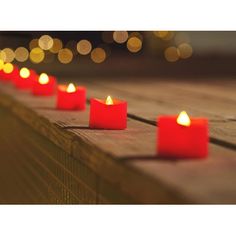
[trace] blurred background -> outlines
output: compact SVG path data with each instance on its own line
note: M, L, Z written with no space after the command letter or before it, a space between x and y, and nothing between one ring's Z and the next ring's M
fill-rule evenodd
M14 31L2 32L0 34L0 59L5 63L14 63L19 65L19 67L27 66L36 69L39 73L44 71L58 76L84 76L91 77L96 76L110 77L135 76L135 78L142 76L185 77L187 76L200 78L205 77L212 78L224 76L236 76L235 64L236 58L236 32L210 32L190 31L186 32L172 31L103 31L58 31L42 32L22 31L18 32Z

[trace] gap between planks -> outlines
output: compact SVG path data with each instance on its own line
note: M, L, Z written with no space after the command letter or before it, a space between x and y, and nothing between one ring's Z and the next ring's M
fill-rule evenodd
M122 87L122 85L107 82L107 83L87 80L82 82L89 88L89 97L95 96L99 97L103 97L112 91L113 95L127 100L129 105L129 111L128 116L133 119L153 125L156 125L156 120L157 114L175 114L180 111L185 109L195 116L205 116L209 118L210 128L210 142L235 150L236 148L236 128L234 123L236 117L233 112L236 108L235 101L231 100L230 107L227 102L231 99L227 98L218 98L218 101L211 112L211 107L207 108L206 104L203 110L201 110L201 105L198 104L198 97L202 104L205 98L201 96L198 92L194 91L194 108L191 108L191 97L189 93L193 92L183 89L185 94L189 94L189 100L184 103L189 105L182 106L175 102L171 102L169 98L167 102L161 100L164 100L157 97L156 99L154 95L150 96L146 93L145 97L139 94L140 88L136 92L131 85ZM167 89L166 93L168 93L170 86L173 93L174 84L166 84L162 85L161 90ZM216 95L210 94L207 96L212 98L211 100L215 99ZM221 111L218 107L218 103L225 108ZM154 83L152 91L157 88ZM160 88L155 92L160 94ZM228 115L223 116L224 112ZM141 85L136 85L136 87L140 87ZM223 94L226 96L227 92ZM162 90L161 97L163 94ZM172 95L174 100L174 95ZM182 97L181 101L183 101Z
M196 202L201 203L236 202L236 185L235 181L236 177L235 169L236 165L235 152L210 144L210 154L208 159L203 161L164 161L157 158L152 159L155 155L156 128L141 122L135 121L131 119L129 122L129 129L121 132L112 131L81 129L69 129L68 131L73 134L72 156L79 159L101 176L102 176L119 189L124 192L136 198L138 202ZM23 104L23 106L18 107L15 114L19 114L20 110L25 110L24 106L31 107L26 110L24 114L35 111L35 119L42 121L46 125L51 123L55 126L63 128L63 123L74 123L79 122L79 126L83 127L88 125L88 112L80 113L66 112L66 114L49 108L55 103L54 98L49 99L33 98L26 93L16 92L16 90L9 88L8 92L9 96L14 91L13 98ZM58 143L49 135L50 129L44 134L59 146L64 143ZM17 106L16 102L12 100L11 107ZM142 143L144 148L144 153L140 152ZM56 136L63 135L59 131ZM124 157L123 162L117 162L117 160L122 160ZM37 129L42 128L39 125ZM41 108L37 107L41 104Z

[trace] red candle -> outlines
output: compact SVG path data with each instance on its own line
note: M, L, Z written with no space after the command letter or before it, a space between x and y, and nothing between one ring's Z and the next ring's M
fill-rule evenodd
M86 105L86 90L84 87L78 86L74 86L74 84L70 83L68 86L64 85L59 85L57 91L57 109L68 110L84 110Z
M3 68L1 74L1 80L5 82L7 82L11 81L17 77L19 72L18 68L16 67L18 66L13 66L13 64L9 63L5 63L3 66Z
M106 100L96 99L92 98L90 102L90 117L89 124L90 128L102 129L106 129L121 130L126 128L127 124L127 102L116 99L112 99L109 95Z
M0 72L0 81L3 81L4 75L3 69L1 69Z
M14 82L16 87L20 89L28 89L32 88L34 82L37 81L37 75L35 71L27 69L28 68L22 67L18 75L15 79Z
M179 116L162 116L158 118L158 132L157 136L158 144L158 152L161 157L175 158L177 159L206 158L208 154L208 139L209 141L208 132L208 120L204 118L189 118L186 112L182 111Z
M56 79L52 76L48 76L46 73L42 73L38 78L36 81L34 81L32 89L32 93L35 95L48 96L53 95L55 93L56 85Z

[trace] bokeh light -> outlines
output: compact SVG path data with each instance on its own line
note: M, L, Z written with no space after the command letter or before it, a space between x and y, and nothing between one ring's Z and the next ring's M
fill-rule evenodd
M0 59L0 70L2 70L4 66L4 61Z
M169 30L166 36L161 39L167 41L168 41L172 39L174 36L175 35L174 32L170 31Z
M58 53L60 49L61 50L63 48L63 44L61 40L57 38L54 38L53 41L53 45L50 49L50 52L54 53Z
M127 47L129 51L135 53L141 50L142 46L142 42L139 38L135 37L131 37L127 42Z
M30 59L32 62L37 64L38 63L42 62L45 56L44 52L41 48L37 47L35 48L33 48L30 52Z
M32 39L29 44L29 49L31 50L37 47L39 47L38 43L38 39L34 38L36 39Z
M52 48L53 46L53 42L54 44L52 37L48 35L44 35L40 37L38 41L38 44L40 48L44 50L48 50Z
M176 45L179 45L183 43L190 43L190 38L188 34L183 32L179 32L175 34L174 40Z
M121 44L126 42L128 38L128 36L129 36L127 31L114 31L113 34L113 38L115 42Z
M8 62L6 63L11 62L14 60L15 56L15 55L14 51L10 48L6 48L2 50L5 54L5 62Z
M2 50L0 50L0 58L4 63L6 60L6 53Z
M186 43L183 43L178 46L178 47L180 58L185 59L186 59L192 56L193 50L190 44Z
M137 32L133 32L129 34L129 38L136 37L140 39L142 42L143 40L143 35L141 33Z
M173 46L169 47L165 50L164 55L167 61L170 62L174 62L178 60L179 58L179 53L177 48Z
M25 79L29 77L30 76L30 72L26 67L22 67L24 68L21 68L20 72L20 76Z
M71 50L67 48L63 48L65 49L61 49L58 54L58 59L61 63L66 64L70 63L71 62L73 58L73 54Z
M14 68L12 64L10 63L6 63L5 65L4 63L3 70L4 72L8 74L12 72Z
M77 44L77 49L78 53L82 55L86 55L90 53L92 49L92 47L91 43L87 40L83 39L84 40L80 40Z
M167 36L168 35L168 31L153 31L153 33L156 37L161 38L163 38Z
M111 31L104 31L102 34L102 39L104 43L113 43L114 39L113 41L113 32Z
M174 32L170 31L153 31L153 34L157 37L163 40L171 40L173 38L174 34Z
M18 47L15 51L15 59L20 62L23 62L27 60L29 56L29 53L27 49L23 47Z
M98 63L102 63L106 58L106 53L104 49L100 48L96 48L92 50L91 55L91 59L94 61L92 62Z

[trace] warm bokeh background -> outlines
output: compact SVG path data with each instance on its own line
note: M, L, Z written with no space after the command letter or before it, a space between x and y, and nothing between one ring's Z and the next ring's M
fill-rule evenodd
M114 77L127 76L151 76L180 77L184 76L199 77L215 77L228 75L232 76L236 75L234 63L236 59L236 32L197 32L147 31L143 32L123 31L92 31L40 32L34 32L30 31L26 32L12 32L0 32L0 58L5 62L12 62L22 66L27 66L35 68L40 72L46 71L55 74L60 78L60 76L110 76Z

